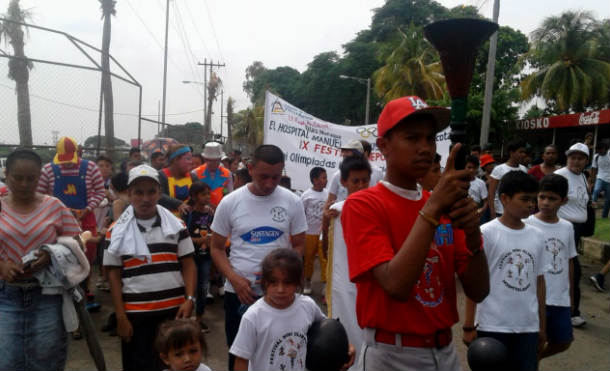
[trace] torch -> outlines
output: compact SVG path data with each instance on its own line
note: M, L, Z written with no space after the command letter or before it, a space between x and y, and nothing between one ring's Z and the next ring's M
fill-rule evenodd
M473 74L475 58L478 50L482 43L490 37L498 28L498 24L480 19L451 19L432 23L424 27L424 34L427 39L439 52L445 78L452 101L451 106L450 137L452 145L459 142L463 145L457 156L455 164L455 169L463 169L465 165L465 159L467 154L466 143L466 129L467 97Z

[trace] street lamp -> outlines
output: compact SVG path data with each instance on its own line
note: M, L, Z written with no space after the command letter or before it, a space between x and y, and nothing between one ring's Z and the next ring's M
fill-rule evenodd
M182 83L185 84L195 84L204 86L204 90L205 88L205 84L202 82L197 81L183 80ZM206 103L204 98L203 103L203 118L202 123L203 127L205 125L206 111Z
M339 78L344 79L351 79L363 84L366 85L367 89L366 99L365 112L365 124L369 124L370 112L369 108L370 98L370 78L363 78L351 76L343 75L339 75Z

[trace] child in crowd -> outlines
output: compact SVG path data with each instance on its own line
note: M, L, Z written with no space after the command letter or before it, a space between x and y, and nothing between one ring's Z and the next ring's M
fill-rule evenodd
M247 168L241 168L237 170L236 170L234 174L234 190L235 190L246 184L251 182L252 181L252 177L251 177Z
M498 189L504 212L501 217L484 224L481 228L490 274L490 293L478 306L467 298L464 328L464 342L469 343L476 337L492 337L503 343L508 351L508 369L526 371L537 370L539 345L544 344L546 335L545 318L545 286L544 275L546 267L544 235L539 229L528 224L524 224L521 220L530 216L535 208L538 184L535 178L521 171L510 171L502 177ZM475 325L475 309L478 329Z
M507 143L507 149L509 153L509 158L506 162L495 167L491 173L489 179L488 205L490 212L490 218L493 219L503 214L503 206L500 201L498 189L498 184L503 175L511 171L519 170L527 173L527 168L522 165L527 155L526 150L526 144L522 139L517 139Z
M325 318L319 307L310 297L296 294L302 286L303 268L301 258L297 252L288 248L278 248L269 253L262 261L262 275L261 284L264 292L264 296L251 305L242 317L237 335L229 352L236 356L235 365L235 370L305 370L305 365L307 346L307 331L312 324Z
M328 269L327 276L331 278L326 289L326 296L329 318L339 318L346 330L350 342L355 346L356 352L360 351L364 336L363 331L358 324L356 313L356 285L349 280L349 270L347 256L347 249L343 235L343 229L340 216L345 200L333 204L327 212L324 219L324 225L330 222L329 233L329 245L327 250L325 245L324 250L328 257ZM348 196L360 190L368 188L372 171L369 162L363 157L358 155L347 158L340 164L341 185L347 189Z
M545 274L546 294L546 334L547 342L539 351L541 359L567 350L573 340L571 317L572 294L571 285L573 273L573 259L577 254L575 245L573 228L571 223L558 217L557 213L560 207L567 202L568 182L562 175L550 174L542 178L539 185L538 202L538 212L527 219L525 223L538 228L542 231L544 238L544 254L548 263L548 270Z
M202 321L202 317L205 310L206 299L210 278L210 273L212 262L209 250L210 244L210 228L213 218L212 210L209 206L210 202L210 188L206 183L200 182L194 182L191 186L189 190L190 197L188 202L191 207L191 211L182 217L186 225L194 245L195 251L194 258L197 269L197 285L196 318L204 333L210 332L208 326Z
M487 195L488 197L487 187L484 181L477 177L476 176L479 170L479 158L474 155L470 155L466 157L466 164L465 168L471 171L470 184L468 193L471 198L476 202L479 207L478 210L479 215L483 215L483 214L487 208Z
M120 216L125 209L129 206L128 185L128 177L127 173L120 172L111 178L111 183L110 188L114 195L114 198L109 215L111 220L111 222L115 222Z
M167 371L212 371L209 367L202 363L201 359L206 350L206 343L202 332L198 324L194 321L186 319L179 319L177 320L169 320L160 325L155 343L156 348L159 353L161 359L168 367Z
M321 273L321 282L326 283L326 260L321 250L320 237L323 209L328 196L328 192L325 188L327 184L327 174L324 168L320 167L314 167L310 172L310 180L313 187L305 191L301 197L308 225L308 229L306 233L305 246L304 266L305 274L305 285L303 293L308 295L312 293L311 281L313 273L315 257L317 252L320 261Z
M440 178L441 174L441 164L440 166L441 156L437 152L434 157L433 163L429 170L424 177L420 178L418 182L424 190L428 191L432 191L438 182Z

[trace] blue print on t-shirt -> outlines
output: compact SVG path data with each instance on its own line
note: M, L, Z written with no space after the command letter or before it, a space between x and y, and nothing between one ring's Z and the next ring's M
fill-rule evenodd
M275 228L267 226L263 226L254 229L240 236L244 241L253 244L264 244L272 242L276 240L282 236L284 232Z
M451 224L442 224L438 226L434 236L435 244L438 246L445 245L449 245L453 244L453 232Z

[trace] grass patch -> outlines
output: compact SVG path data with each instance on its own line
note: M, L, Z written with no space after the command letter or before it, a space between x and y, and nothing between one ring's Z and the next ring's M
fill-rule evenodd
M592 238L599 240L606 243L610 241L610 218L596 218L595 232Z

